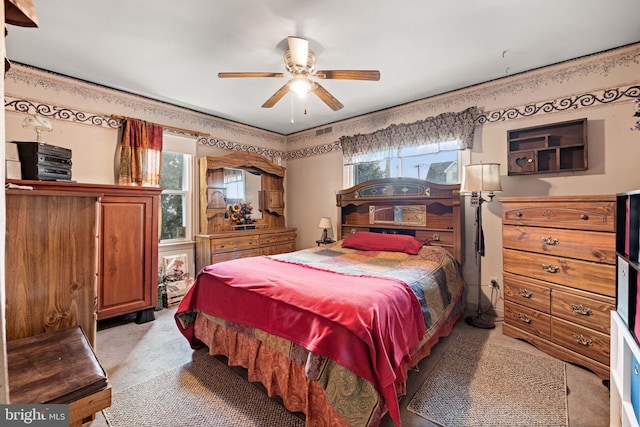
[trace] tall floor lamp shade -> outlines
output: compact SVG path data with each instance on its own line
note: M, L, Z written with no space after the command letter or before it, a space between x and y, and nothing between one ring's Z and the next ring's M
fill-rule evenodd
M477 270L478 295L476 315L465 318L466 323L472 326L485 329L491 329L495 327L493 318L484 314L481 306L482 298L482 278L481 265L484 254L484 239L482 225L482 203L493 201L494 192L503 190L500 183L500 164L496 163L483 163L477 164L465 165L461 188L461 193L471 193L473 205L477 199L476 209L475 226L475 239L474 246L478 271ZM482 197L482 192L487 193L488 200Z

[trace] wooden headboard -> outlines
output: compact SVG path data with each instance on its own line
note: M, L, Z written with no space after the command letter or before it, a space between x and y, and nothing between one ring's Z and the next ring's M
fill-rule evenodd
M414 178L384 178L364 182L347 189L338 191L336 195L339 212L337 235L338 239L342 239L349 235L358 231L366 231L412 235L432 245L442 246L450 252L459 263L463 262L462 226L461 222L459 184L450 185L433 183L428 181Z

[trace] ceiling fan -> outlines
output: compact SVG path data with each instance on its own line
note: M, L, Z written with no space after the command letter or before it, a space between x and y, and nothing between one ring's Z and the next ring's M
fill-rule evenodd
M310 50L308 40L300 37L288 36L288 42L289 50L285 51L284 58L285 67L288 73L266 72L218 72L218 78L261 77L291 77L288 81L269 98L261 107L266 108L271 108L288 92L303 94L311 92L317 96L334 111L340 110L344 106L336 98L317 82L310 78L325 79L362 80L378 81L381 73L377 70L324 70L314 71L316 58L314 52Z

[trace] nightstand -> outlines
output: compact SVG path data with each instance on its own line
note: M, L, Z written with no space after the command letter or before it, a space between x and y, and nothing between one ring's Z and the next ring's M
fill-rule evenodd
M333 240L316 240L316 241L317 246L329 244L336 242Z

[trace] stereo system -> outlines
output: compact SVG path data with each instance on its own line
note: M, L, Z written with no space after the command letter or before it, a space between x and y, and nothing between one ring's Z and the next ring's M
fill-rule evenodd
M18 148L21 165L22 179L27 180L42 180L71 181L72 151L69 149L55 146L40 142L22 142L16 141Z

